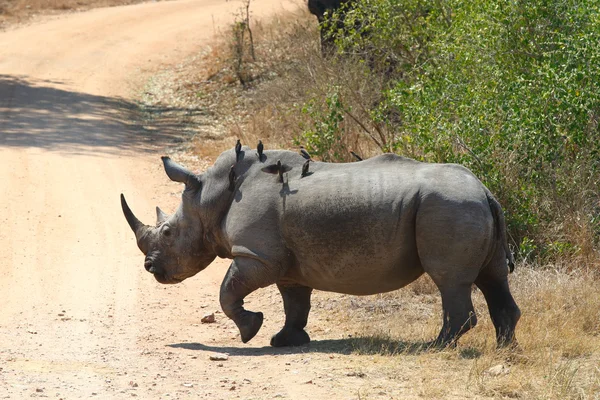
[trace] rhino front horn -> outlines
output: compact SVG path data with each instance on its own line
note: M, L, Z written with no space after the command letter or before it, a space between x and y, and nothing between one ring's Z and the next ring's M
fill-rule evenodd
M123 194L121 194L121 203L124 215L128 223L135 234L138 241L138 243L147 231L148 227L142 223L139 219L137 219L129 207L127 203Z
M201 182L197 175L187 170L187 169L171 160L168 156L161 157L163 162L165 171L168 176L171 180L185 184L187 189L196 190L201 188Z

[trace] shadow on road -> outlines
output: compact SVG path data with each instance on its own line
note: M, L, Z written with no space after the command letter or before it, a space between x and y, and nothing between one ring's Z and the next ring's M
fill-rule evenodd
M385 338L364 336L352 338L320 340L314 340L308 345L296 347L277 348L269 346L261 347L240 347L207 345L199 343L181 343L166 345L169 347L190 350L196 350L224 353L234 356L266 356L305 353L320 353L349 355L353 353L367 355L416 355L430 352L439 351L429 347L427 342L419 341L414 342L393 340ZM460 354L462 358L477 358L482 354L477 349L471 348L461 349Z
M137 151L148 151L150 144L168 141L181 141L182 131L177 123L159 125L160 131L148 125L138 105L124 99L98 96L66 90L64 83L49 81L31 81L23 77L0 75L0 147L33 147L72 153L108 153L115 149L129 149ZM154 111L146 109L145 115ZM175 109L167 111L180 111Z

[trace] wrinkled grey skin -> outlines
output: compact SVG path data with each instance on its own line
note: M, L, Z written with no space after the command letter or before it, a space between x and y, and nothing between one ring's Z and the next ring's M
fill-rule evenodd
M507 260L512 258L507 248L503 213L497 201L469 170L455 164L428 164L389 154L349 164L311 163L308 176L301 178L302 156L290 151L265 151L261 163L254 150L244 147L236 164L234 150L224 152L204 174L195 175L165 157L165 170L171 179L186 184L179 209L168 217L159 212L156 227L145 226L135 218L122 197L124 212L146 257L145 266L160 283L178 283L206 268L216 256L233 259L220 289L220 302L224 313L237 324L243 343L253 338L262 325L263 315L243 309L244 298L256 289L276 284L283 296L286 319L283 329L271 339L272 346L302 345L311 341L305 331L313 289L359 295L381 293L401 288L427 272L442 293L443 326L433 346L446 346L452 344L478 322L470 299L473 282L483 291L495 327L498 346L514 342L514 330L521 313L509 291ZM287 170L282 184L277 174L262 171L276 164L278 159ZM235 188L229 191L229 177L231 165L235 165Z

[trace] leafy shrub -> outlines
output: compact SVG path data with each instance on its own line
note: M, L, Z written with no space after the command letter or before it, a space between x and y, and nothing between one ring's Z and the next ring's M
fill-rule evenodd
M310 125L303 130L302 139L296 138L296 144L299 145L303 142L307 144L307 149L312 155L317 157L324 161L335 161L343 158L342 154L347 154L348 152L342 141L343 129L343 124L345 119L344 108L340 100L339 93L335 90L326 96L324 105L318 106L315 99L310 101L302 107L302 112L309 116Z
M595 1L453 0L430 2L415 0L363 0L344 12L345 29L335 36L339 52L368 62L374 74L384 74L389 81L378 102L370 107L371 122L387 124L394 135L386 149L425 161L460 163L472 169L499 198L505 209L510 233L515 249L527 249L524 255L550 259L564 255L588 256L597 251L600 234L600 206L598 190L600 181L600 46L600 3ZM314 124L327 124L328 114ZM324 136L326 132L314 131L312 137Z

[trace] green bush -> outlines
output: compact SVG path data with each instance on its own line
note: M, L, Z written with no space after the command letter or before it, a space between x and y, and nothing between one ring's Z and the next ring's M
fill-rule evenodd
M497 196L505 208L512 246L525 257L550 260L558 257L597 254L600 234L600 131L600 3L596 1L498 0L454 0L429 2L414 0L362 0L345 11L345 28L331 27L340 53L368 62L374 74L384 74L389 80L379 102L369 105L372 123L386 124L395 135L385 149L425 161L460 163L472 169ZM336 117L326 112L316 116L315 127L306 138L312 146L330 140Z
M317 100L313 99L308 102L302 109L302 113L308 115L310 120L310 125L304 127L301 138L296 139L295 144L305 143L308 151L313 155L324 161L333 161L343 159L342 155L349 152L344 148L342 140L343 130L342 125L345 119L344 110L338 91L333 88L334 90L327 95L324 104L317 104Z

